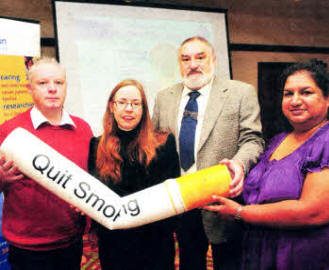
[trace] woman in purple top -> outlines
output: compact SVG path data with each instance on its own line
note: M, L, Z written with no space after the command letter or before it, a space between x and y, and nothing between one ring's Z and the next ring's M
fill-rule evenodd
M329 99L328 94L329 78L325 67L313 61L293 65L284 72L283 80L282 112L291 125L291 130L279 134L273 138L264 154L260 155L260 161L253 169L245 180L244 198L247 205L242 206L232 200L221 197L214 197L215 204L204 208L228 217L234 217L247 223L243 241L243 269L262 270L328 270L329 266L329 124L327 118Z

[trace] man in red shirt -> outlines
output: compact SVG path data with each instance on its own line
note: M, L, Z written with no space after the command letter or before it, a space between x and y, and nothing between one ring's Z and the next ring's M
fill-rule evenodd
M0 192L4 192L5 197L3 210L2 229L3 234L9 244L9 259L12 270L80 270L80 264L82 252L82 236L85 225L85 218L68 204L44 188L35 181L19 172L13 161L6 160L5 156L0 156ZM92 135L91 129L85 121L66 112L63 107L67 91L66 75L64 70L56 60L47 58L42 58L29 69L29 90L34 102L34 107L6 122L0 126L0 144L12 130L18 127L24 128L42 140L63 155L71 160L83 169L87 168L89 141Z

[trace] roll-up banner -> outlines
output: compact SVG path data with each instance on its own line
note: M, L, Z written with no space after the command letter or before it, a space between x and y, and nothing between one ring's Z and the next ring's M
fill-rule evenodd
M36 21L14 18L0 17L0 100L0 104L1 108L0 113L0 124L18 114L26 110L33 105L32 99L27 91L27 74L26 70L33 62L34 58L40 57L40 24Z
M0 124L33 106L33 101L30 95L27 90L27 86L26 67L29 63L28 61L32 61L30 57L7 55L0 55L0 104L1 108L0 113Z
M0 17L0 55L32 56L40 57L40 24L36 21L21 19L12 18Z
M26 69L32 64L34 57L40 57L40 26L39 22L35 21L17 18L0 17L0 124L31 107L33 104L31 96L27 92L27 82ZM8 243L5 241L0 232L0 270L9 270L10 268L8 261ZM0 210L2 213L3 197L0 198ZM1 214L0 216L0 226L1 224Z

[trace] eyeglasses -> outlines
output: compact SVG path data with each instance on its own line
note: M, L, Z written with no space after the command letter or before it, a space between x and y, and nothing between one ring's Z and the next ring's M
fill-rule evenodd
M122 110L126 109L129 104L133 110L137 110L141 108L142 106L142 102L138 101L128 102L124 100L117 100L119 101L114 101L112 102L116 104L118 110Z

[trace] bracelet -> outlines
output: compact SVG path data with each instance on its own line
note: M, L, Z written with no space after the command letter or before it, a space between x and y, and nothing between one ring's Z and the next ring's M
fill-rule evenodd
M241 206L239 206L235 215L234 214L234 219L237 220L241 220L241 214L243 207Z

